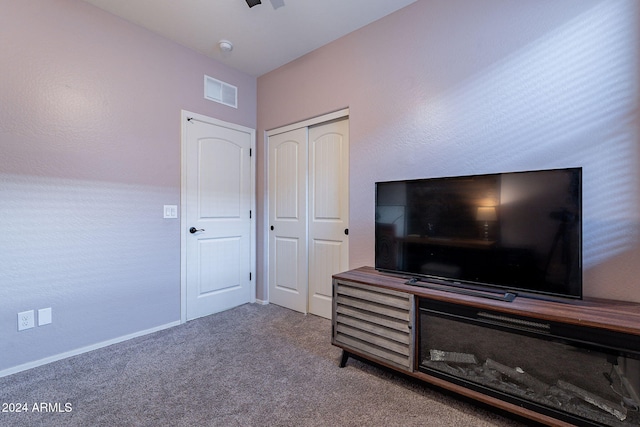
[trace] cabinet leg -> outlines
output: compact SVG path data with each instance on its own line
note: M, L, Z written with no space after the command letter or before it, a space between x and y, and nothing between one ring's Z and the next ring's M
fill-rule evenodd
M349 353L347 351L343 350L342 355L339 366L340 368L344 368L346 365L347 361L349 357Z

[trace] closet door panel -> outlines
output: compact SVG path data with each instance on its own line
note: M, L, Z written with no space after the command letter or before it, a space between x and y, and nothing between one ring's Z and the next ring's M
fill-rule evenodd
M301 312L306 313L308 296L307 225L307 129L303 128L272 136L268 139L269 170L269 282L269 302Z
M309 128L309 312L327 318L331 318L332 300L332 276L337 273L348 270L348 233L349 222L348 189L348 155L349 151L348 138L348 119L342 119Z

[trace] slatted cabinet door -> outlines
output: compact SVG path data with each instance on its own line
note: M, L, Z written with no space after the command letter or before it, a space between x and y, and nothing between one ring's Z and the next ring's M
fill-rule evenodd
M413 372L414 346L414 296L410 294L362 284L333 279L333 321L332 343L346 351L361 355L409 372Z

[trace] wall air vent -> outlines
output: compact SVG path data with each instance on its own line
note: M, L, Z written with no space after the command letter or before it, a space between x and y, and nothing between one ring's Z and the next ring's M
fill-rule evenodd
M237 108L237 87L205 75L204 78L204 98L213 101L235 108Z

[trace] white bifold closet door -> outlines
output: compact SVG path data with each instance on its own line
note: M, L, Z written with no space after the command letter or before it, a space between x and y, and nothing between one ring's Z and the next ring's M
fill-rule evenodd
M305 313L309 312L327 318L331 317L332 292L331 275L348 269L348 202L349 198L348 185L348 117L298 128L289 127L281 133L270 134L268 140L269 166L269 255L268 260L269 302Z

